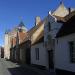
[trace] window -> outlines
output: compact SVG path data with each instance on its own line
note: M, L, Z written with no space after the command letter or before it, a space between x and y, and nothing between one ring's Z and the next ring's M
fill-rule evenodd
M49 21L48 23L48 31L52 30L51 29L51 25Z
M71 41L70 43L69 41L70 53L70 61L73 63L75 63L75 42Z
M36 60L39 60L39 48L35 48Z

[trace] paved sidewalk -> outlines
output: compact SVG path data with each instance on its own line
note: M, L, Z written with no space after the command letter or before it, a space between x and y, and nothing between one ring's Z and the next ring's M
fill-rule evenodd
M42 70L35 67L34 67L27 65L20 65L16 63L10 62L12 61L6 61L5 59L1 59L0 57L0 75L55 75L54 72L50 72L47 70Z
M51 70L46 70L38 69L37 67L33 67L28 65L22 65L22 67L24 67L33 71L38 73L40 75L55 75L55 72Z

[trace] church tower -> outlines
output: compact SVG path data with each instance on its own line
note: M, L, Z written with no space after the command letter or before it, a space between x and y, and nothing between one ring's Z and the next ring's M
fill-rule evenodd
M24 24L23 21L21 21L18 26L19 27L17 27L20 32L27 32L27 29Z
M5 37L4 35L5 38L4 43L5 41L4 48L4 58L6 59L10 59L10 44L11 46L10 41L10 34L7 30L7 32L5 32Z

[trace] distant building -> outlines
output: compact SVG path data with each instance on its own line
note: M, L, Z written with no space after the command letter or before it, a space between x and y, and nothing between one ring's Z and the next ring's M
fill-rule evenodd
M4 48L2 47L0 47L0 57L3 58L4 58Z
M10 32L6 32L5 35L5 39L4 52L4 58L8 59L12 58L11 59L13 58L17 60L18 62L19 56L18 54L20 53L19 50L18 45L19 47L19 45L24 39L25 34L27 30L24 25L23 22L19 22L21 23L11 31ZM14 48L15 48L15 49L14 50ZM18 51L17 52L17 50L18 50ZM14 54L14 52L15 52L15 53ZM16 54L17 54L17 55L16 56Z
M11 44L10 41L10 33L6 32L5 35L4 43L5 41L4 46L4 58L6 59L10 59L10 48Z

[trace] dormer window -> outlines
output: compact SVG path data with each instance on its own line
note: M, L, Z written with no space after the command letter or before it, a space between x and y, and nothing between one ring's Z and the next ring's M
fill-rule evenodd
M51 29L51 25L49 21L48 23L48 31L52 30Z

